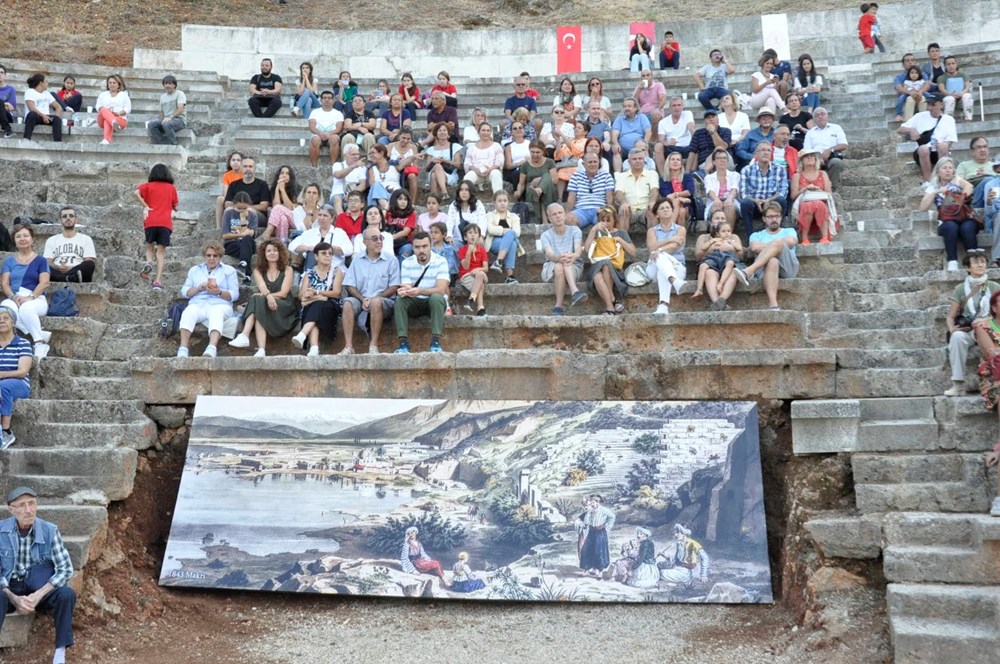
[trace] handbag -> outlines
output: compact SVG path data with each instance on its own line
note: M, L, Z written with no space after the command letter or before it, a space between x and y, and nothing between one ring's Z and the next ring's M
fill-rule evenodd
M623 269L625 256L623 251L618 241L610 233L604 232L598 232L588 251L588 258L592 264L604 260L608 260L615 269L619 270Z
M651 281L646 272L646 263L634 263L625 270L625 279L627 284L632 287L638 288L647 285Z
M964 192L958 192L948 191L943 194L943 199L938 208L938 221L962 221L973 218L972 209Z

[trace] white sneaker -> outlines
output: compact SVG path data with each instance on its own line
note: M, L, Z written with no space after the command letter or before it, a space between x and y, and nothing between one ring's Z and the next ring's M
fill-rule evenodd
M735 268L734 271L738 280L745 286L749 286L749 281L746 273L743 269L739 268Z
M301 114L301 110L299 107L295 106L291 109L291 115L294 117L299 117Z
M955 382L949 389L944 392L944 396L953 397L957 397L964 396L966 392L964 383L959 383Z
M9 432L5 431L0 431L0 451L9 448L16 441L16 437L12 431Z
M994 498L991 506L990 515L996 517L1000 517L1000 495Z
M235 348L248 348L250 345L250 339L246 334L240 333L234 338L228 342L228 345Z
M184 358L189 357L189 349L186 347L180 346L177 351L176 357L180 358Z
M669 309L668 305L661 303L657 307L654 313L657 314L665 314L663 315L669 314Z
M36 341L40 342L44 344L48 344L51 340L52 332L43 330L39 335L38 339Z
M109 141L105 139L98 144L101 145L110 145L110 141Z
M292 342L298 349L302 349L306 341L306 335L301 332L292 337Z
M49 345L41 342L39 342L34 344L34 357L39 360L46 357L50 349Z
M255 352L254 357L258 358L265 357L266 357L266 352L264 348L260 348Z
M320 355L320 351L318 345L313 345L315 346L311 346L307 353L307 357L314 357Z
M674 278L672 283L675 291L675 293L679 295L686 282L684 279Z
M370 345L369 350L368 349L368 354L380 354L380 352L377 346Z
M342 355L352 355L355 353L354 352L353 348L347 347L346 347L341 350L339 354Z
M946 268L949 271L959 271L960 267L959 266L959 261L948 261Z
M202 355L206 357L217 357L217 347L212 345L208 345Z

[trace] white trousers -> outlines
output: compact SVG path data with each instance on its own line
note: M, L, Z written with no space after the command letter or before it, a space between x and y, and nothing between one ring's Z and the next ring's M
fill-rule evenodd
M17 318L16 329L31 336L36 343L43 331L40 318L46 315L48 308L47 299L43 296L36 299L24 302L20 307L11 299L6 299L0 302L0 307L7 307L17 312Z
M660 252L656 260L647 262L646 273L649 278L657 281L659 293L659 300L669 304L672 287L670 278L684 280L686 276L686 265L680 262L670 254Z
M222 332L225 320L232 314L232 306L228 303L191 303L186 307L181 316L180 323L180 328L192 332L197 324L204 323L210 332Z

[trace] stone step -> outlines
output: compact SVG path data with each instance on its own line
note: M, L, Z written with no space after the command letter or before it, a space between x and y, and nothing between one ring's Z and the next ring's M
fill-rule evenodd
M30 399L18 401L15 408L16 418L17 448L84 447L121 447L141 450L152 446L156 441L156 425L141 411L141 402L128 400L87 401Z
M861 401L861 416L863 421L867 423L873 423L881 421L915 420L934 421L933 399L908 398L904 399L894 398L874 398Z
M937 584L910 584L890 583L887 588L887 597L890 619L890 630L897 662L991 662L995 660L996 644L1000 638L1000 589L995 586L956 586Z
M43 141L29 140L19 139L7 139L4 143L4 159L42 161L46 160L59 161L70 159L101 161L127 161L133 159L145 159L147 164L162 162L173 169L182 169L186 156L186 149L180 146L146 145L142 146L118 145L104 145L77 143L55 143L48 140Z
M852 459L857 507L864 513L900 511L983 512L988 510L992 494L988 491L982 456L969 454L893 455L854 454ZM894 441L898 449L929 449L938 442L934 440ZM859 437L863 436L866 425L862 424Z
M884 530L887 544L884 553L884 567L887 580L898 583L940 583L1000 586L1000 520L987 514L957 514L908 513L885 515Z
M949 384L948 375L943 366L910 368L900 367L870 368L846 368L840 364L837 373L837 395L843 398L854 397L865 397L875 394L898 397L935 396L946 390ZM843 351L838 351L838 359Z
M984 409L984 399L977 394L964 397L950 397L938 396L934 398L935 415L939 423L941 438L950 442L956 451L982 451L990 449L997 438L997 420L993 413Z
M825 558L877 559L882 552L882 528L880 515L850 515L838 513L821 514L810 519L804 525L817 547Z
M15 485L29 485L42 496L57 496L64 497L79 491L100 491L110 500L122 500L131 493L137 460L137 450L122 447L110 448L76 449L63 448L55 449L42 449L22 448L16 444L6 450L6 462L8 481Z

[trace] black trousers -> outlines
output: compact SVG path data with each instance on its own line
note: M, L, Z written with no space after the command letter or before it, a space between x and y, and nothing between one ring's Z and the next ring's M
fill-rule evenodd
M50 270L50 280L54 282L91 282L96 265L94 261L87 260L65 272L54 270Z
M25 119L24 139L30 140L32 136L34 129L37 125L44 125L41 115L35 112L29 112ZM60 117L53 114L49 116L51 121L53 142L62 142L62 121Z
M270 97L254 96L249 99L248 104L252 114L256 117L273 117L282 106L282 102L280 96Z
M226 255L238 258L242 262L246 264L244 269L247 276L251 276L252 270L251 263L256 249L255 242L253 238L245 236L239 239L225 241L224 246Z

